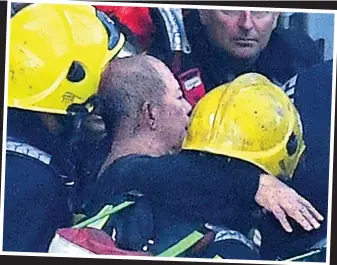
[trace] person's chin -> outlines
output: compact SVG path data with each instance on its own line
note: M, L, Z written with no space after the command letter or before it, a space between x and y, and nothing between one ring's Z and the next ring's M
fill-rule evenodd
M252 47L237 47L234 51L234 53L235 57L236 57L243 60L249 60L257 56L257 52L256 48Z

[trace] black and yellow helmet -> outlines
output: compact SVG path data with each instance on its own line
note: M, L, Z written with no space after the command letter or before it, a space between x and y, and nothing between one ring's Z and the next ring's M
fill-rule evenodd
M199 150L241 159L253 163L268 173L277 176L292 177L301 156L305 148L303 137L302 126L299 114L291 101L281 88L275 85L262 75L253 73L249 73L238 77L232 82L215 88L200 100L193 111L188 132L183 144L183 149Z
M18 12L10 21L10 34L8 90L8 107L58 114L65 114L68 106L73 103L81 103L97 91L101 74L108 62L120 52L125 42L124 35L119 32L112 21L103 13L88 5L52 4L31 4Z

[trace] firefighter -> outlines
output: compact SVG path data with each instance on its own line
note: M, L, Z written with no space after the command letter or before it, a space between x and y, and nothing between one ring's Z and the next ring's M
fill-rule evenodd
M68 226L72 224L73 191L76 187L78 168L81 159L79 152L78 141L84 118L92 109L87 99L96 92L100 76L107 63L120 52L124 44L124 36L115 29L114 24L107 16L90 6L78 5L32 4L22 8L10 20L10 42L8 83L8 104L5 183L4 194L4 207L3 250L19 252L47 252L49 243L57 228Z
M113 197L121 193L131 192L145 198L139 209L130 210L107 225L104 231L111 233L113 228L117 230L116 239L119 247L126 249L140 251L145 244L146 249L156 255L173 245L180 239L207 222L206 228L216 232L215 241L220 243L221 256L225 258L246 259L260 259L253 243L246 238L254 224L253 214L261 208L272 213L278 220L286 232L291 233L292 229L286 217L292 218L307 231L318 229L323 218L310 203L276 177L292 177L305 149L299 114L285 93L263 76L256 74L247 74L239 77L232 82L214 89L199 102L192 114L191 121L181 152L162 156L157 155L145 150L132 152L141 139L123 148L129 152L104 165L104 171L100 176L90 201L87 205L88 212L94 214L106 204L114 204ZM150 114L148 122L142 120L142 124L151 124L155 122ZM152 242L149 247L147 239ZM119 146L115 141L114 146Z
M300 113L303 123L303 129L306 141L307 149L303 158L303 161L299 164L296 175L289 184L309 200L315 203L315 207L326 217L321 227L313 233L307 233L294 224L294 233L284 233L270 217L266 219L262 229L265 245L264 243L261 251L266 258L271 259L281 258L284 259L302 254L306 252L320 240L325 238L325 247L323 244L322 251L326 246L326 242L328 219L328 207L330 154L331 112L333 71L333 60L328 60L296 75L289 80L284 86L286 93L290 96ZM325 253L323 250L318 260L316 256L307 257L307 261L317 261L325 262Z

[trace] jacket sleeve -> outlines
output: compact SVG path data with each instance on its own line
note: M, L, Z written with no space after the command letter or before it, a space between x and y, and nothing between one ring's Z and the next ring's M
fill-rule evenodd
M259 185L260 175L265 172L256 166L247 162L240 160L236 159L232 159L231 162L233 164L229 169L226 176L228 180L229 184L232 188L232 192L237 196L238 202L245 204L250 204L255 203L254 199Z
M237 202L241 204L249 204L254 203L254 199L259 183L259 177L262 172L259 168L249 163L235 159L231 159L229 163L224 162L219 166L219 161L214 160L204 161L203 157L200 162L196 156L193 160L185 160L184 154L173 157L169 157L156 159L149 161L143 171L138 169L138 176L142 176L143 182L139 184L145 192L151 192L156 197L160 197L169 199L176 198L177 203L181 197L188 203L188 201L200 203L203 197L205 203L214 201L215 199L221 200L225 203ZM201 200L195 200L198 196Z
M51 168L37 160L27 157L15 155L7 155L6 165L5 190L3 249L6 251L27 252L47 252L49 243L58 228L71 226L71 215L68 208L68 203L66 194L59 178Z

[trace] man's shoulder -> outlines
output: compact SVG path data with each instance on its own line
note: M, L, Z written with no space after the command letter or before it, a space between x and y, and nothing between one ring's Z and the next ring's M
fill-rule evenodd
M295 30L281 28L276 30L272 35L272 40L271 42L273 46L277 43L284 47L282 49L287 49L294 57L303 60L308 61L308 66L312 66L320 61L320 58L318 48L315 42L309 35L299 31L293 31ZM275 45L280 49L279 45Z
M172 161L180 161L187 157L184 152L180 152L175 154L169 154L156 157L155 156L145 155L136 154L123 157L117 160L109 166L109 171L123 171L126 173L137 171L139 173L150 168L152 169L159 168L166 165L171 163L176 164Z
M39 201L41 201L48 197L51 200L58 198L59 201L65 194L62 190L68 185L73 185L72 181L68 180L67 176L61 177L55 169L51 165L41 161L34 157L20 154L10 151L6 156L6 170L5 175L6 183L5 188L6 196L18 196L18 194L30 194L29 197L39 194Z
M133 155L124 157L117 160L106 169L102 177L107 180L113 178L121 184L125 184L131 182L137 182L141 180L150 179L158 177L164 175L162 174L169 175L175 174L179 172L185 172L191 170L191 164L197 163L198 159L198 155L195 154L198 152L191 152L184 151L177 153L173 154L169 154L157 157L144 155Z
M311 46L315 45L314 42L314 41L309 35L304 33L304 32L297 31L290 29L281 28L276 30L275 30L273 34L272 35L278 37L276 38L280 38L290 44L294 44L293 46L296 47L295 44L300 45L307 45Z
M286 93L290 96L294 95L295 96L306 96L306 95L311 97L316 94L322 95L322 93L331 94L332 81L333 67L333 59L327 60L319 64L313 66L305 70L300 72L292 77L282 86ZM296 93L294 92L296 87ZM310 91L310 93L306 92Z
M49 165L51 164L52 156L48 153L34 146L27 143L10 138L6 140L6 151L7 155L13 154L12 155L21 157L23 160L26 159L33 159L33 160L41 162L42 164Z
M132 154L134 155L130 155L122 157L114 161L108 168L108 170L127 170L125 169L132 170L137 169L137 167L144 166L146 166L147 165L149 161L153 160L153 157L146 155L136 154Z
M49 194L49 196L58 196L60 190L67 186L72 186L74 182L68 175L62 174L58 167L53 160L52 155L34 146L22 141L17 141L14 139L7 139L6 144L6 190L15 190L17 185L20 185L21 190L29 189L41 192L40 189L42 188L44 194Z
M312 67L307 69L299 74L299 77L304 78L308 78L312 80L316 80L316 83L318 82L320 83L328 81L328 82L332 82L333 64L333 60L331 59L329 60L323 61L323 62ZM317 84L312 84L315 86Z
M302 72L297 75L297 84L296 82L297 89L315 92L326 92L331 93L332 84L333 64L333 60L328 60L309 68Z
M115 186L118 181L119 184L123 184L134 181L132 179L137 179L144 173L142 172L147 172L153 163L153 160L156 158L146 155L135 154L131 155L125 156L116 160L105 169L103 173L99 178L100 179L99 183L109 183L113 180Z

